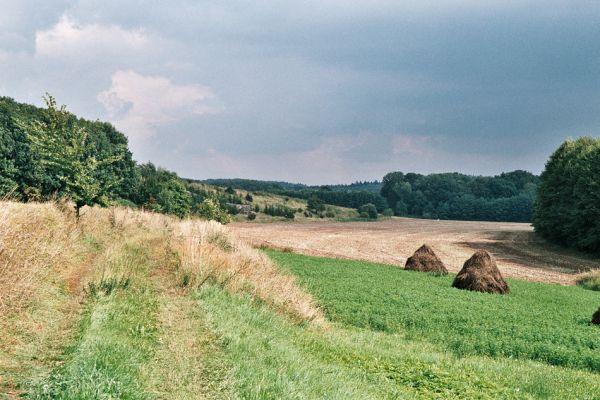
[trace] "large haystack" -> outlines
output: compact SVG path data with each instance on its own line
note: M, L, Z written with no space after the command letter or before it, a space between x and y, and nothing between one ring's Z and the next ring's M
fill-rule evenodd
M600 325L600 307L594 314L592 318L592 324Z
M437 256L431 247L425 244L418 248L412 256L408 258L405 265L405 269L408 270L433 273L437 275L446 275L448 271L442 261Z
M479 250L469 259L464 263L463 267L456 277L452 286L457 288L488 293L494 293L505 294L509 292L509 288L507 284L504 280L494 260L488 252L483 250Z

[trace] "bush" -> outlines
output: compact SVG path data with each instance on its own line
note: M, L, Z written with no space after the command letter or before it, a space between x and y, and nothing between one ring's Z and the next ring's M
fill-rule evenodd
M362 214L366 214L368 218L372 219L376 219L378 215L377 209L375 205L371 203L367 203L358 208L358 212L362 215Z
M250 212L249 212L247 216L248 220L255 220L256 218L256 213L252 211Z
M325 214L326 217L329 218L333 218L335 217L335 213L331 211L327 211Z
M227 224L230 220L230 216L225 210L221 208L218 202L211 198L207 198L202 202L198 208L197 214L201 217L209 220L213 220L219 222L223 224Z
M313 194L308 198L307 203L307 209L311 211L316 212L324 211L325 209L325 205L322 200L317 197L317 196Z
M253 196L249 193L247 193L245 197L245 200L249 202L253 202Z
M282 205L266 205L264 211L264 213L272 216L280 216L284 217L288 219L294 219L295 215L295 209Z
M387 217L390 217L394 215L394 213L392 209L390 208L388 208L384 210L382 214Z

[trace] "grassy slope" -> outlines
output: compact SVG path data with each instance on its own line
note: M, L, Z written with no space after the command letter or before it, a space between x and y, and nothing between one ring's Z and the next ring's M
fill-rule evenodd
M538 360L550 364L585 369L600 372L600 329L588 323L600 303L600 294L577 287L567 287L510 280L511 294L507 296L491 295L458 290L451 287L452 277L438 277L406 271L395 267L364 262L319 258L269 251L270 256L299 276L301 281L317 298L329 317L346 325L390 332L403 332L410 338L428 340L460 355L473 354Z

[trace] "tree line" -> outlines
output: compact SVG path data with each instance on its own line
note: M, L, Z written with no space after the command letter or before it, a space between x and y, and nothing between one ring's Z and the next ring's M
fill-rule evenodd
M57 104L53 96L47 95L43 98L47 107L43 109L30 105L18 103L7 97L0 97L0 197L28 201L41 201L53 199L67 198L74 202L77 216L82 206L117 204L140 207L158 212L172 214L182 217L195 214L227 223L229 217L222 207L230 198L217 192L199 192L173 172L155 166L151 163L138 164L133 160L126 136L107 123L80 119Z
M540 178L526 171L518 170L491 177L473 176L456 173L447 173L424 175L413 173L394 172L386 174L382 183L381 194L386 200L395 215L425 218L475 220L522 222L531 222L536 190Z

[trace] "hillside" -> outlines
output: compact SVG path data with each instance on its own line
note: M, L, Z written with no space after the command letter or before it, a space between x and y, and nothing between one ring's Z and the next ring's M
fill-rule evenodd
M61 399L119 398L142 399L244 398L251 399L295 398L300 399L340 398L349 399L411 398L599 398L598 357L585 348L600 340L600 331L587 323L587 316L595 307L596 293L578 288L511 282L515 292L505 297L455 291L447 286L448 278L406 272L391 266L307 257L278 252L261 253L234 239L226 228L213 222L177 219L152 213L116 208L84 208L78 223L71 208L52 204L24 204L0 202L0 297L0 396L8 398ZM519 352L517 343L503 349L490 347L472 329L472 322L480 326L488 308L498 309L500 303L512 310L487 327L497 335L514 324L525 336L534 329L527 348L534 353ZM442 343L435 324L445 323L445 312L456 316L456 297L466 304L476 304L477 311L451 329L471 332L463 350L453 341ZM553 298L553 307L562 308L569 324L554 332L556 318L540 324L545 304L532 299L544 294ZM409 321L399 301L413 298L435 309L436 317L431 320L425 307ZM553 331L553 340L562 340L556 351L543 345ZM435 290L438 306L426 300L428 291ZM518 359L505 357L517 350ZM519 307L527 307L527 313L518 313Z

